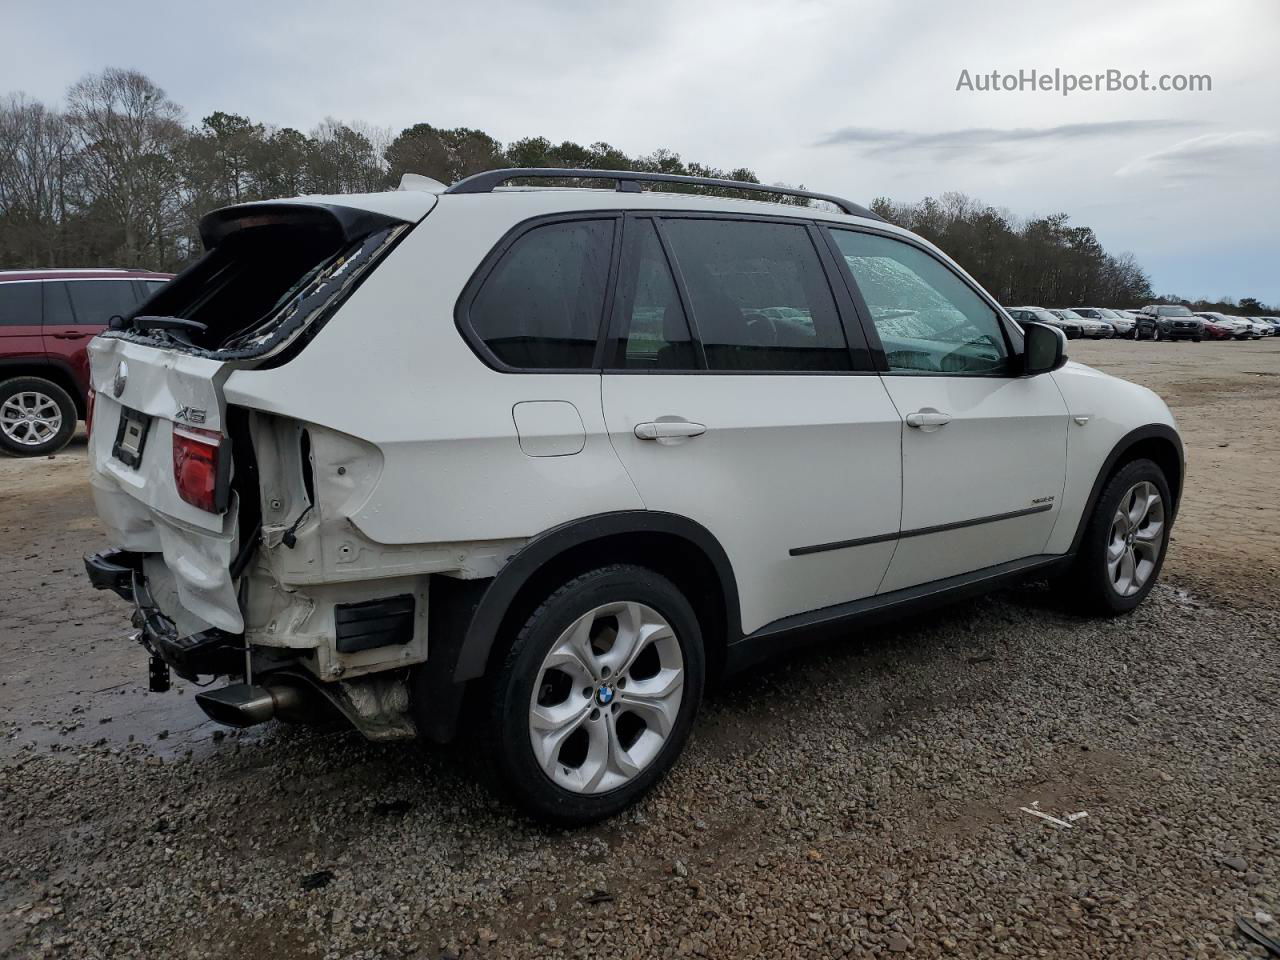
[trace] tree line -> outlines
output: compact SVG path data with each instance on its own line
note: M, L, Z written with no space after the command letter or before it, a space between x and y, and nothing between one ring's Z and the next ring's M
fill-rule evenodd
M0 100L0 267L125 265L176 271L200 255L199 217L220 206L271 197L377 191L393 188L404 173L416 173L449 183L477 172L500 167L582 167L650 171L761 182L748 167L725 169L686 160L667 148L634 157L607 143L552 142L545 137L528 137L504 144L481 130L418 123L394 134L391 129L327 119L308 132L257 122L237 113L215 112L193 127L186 123L184 109L138 71L110 68L75 82L56 108L16 93ZM875 211L939 244L1004 303L1133 305L1153 299L1148 278L1132 254L1107 254L1090 228L1071 226L1065 213L1018 222L1008 214L958 193L913 203L876 199Z

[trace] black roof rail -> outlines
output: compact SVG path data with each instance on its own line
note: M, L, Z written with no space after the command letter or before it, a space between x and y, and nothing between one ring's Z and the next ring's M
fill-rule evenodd
M641 193L642 182L684 184L800 197L828 202L847 214L875 220L884 219L860 204L836 196L806 190L724 179L652 172L569 168L504 168L474 174L453 184L445 190L446 194L490 193L497 187L513 179L545 179L554 178L615 180L619 192Z

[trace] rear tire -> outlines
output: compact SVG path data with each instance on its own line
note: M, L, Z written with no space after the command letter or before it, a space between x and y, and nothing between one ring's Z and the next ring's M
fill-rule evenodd
M669 770L685 745L701 700L705 678L705 656L700 625L690 603L673 583L648 568L621 564L594 569L573 578L553 592L522 624L500 667L487 683L481 732L494 781L512 802L537 819L567 826L590 823L614 815L638 800Z
M64 388L51 381L36 377L17 377L0 383L0 449L12 455L32 457L53 454L67 445L75 431L78 415L74 401Z
M1131 611L1149 594L1160 574L1167 551L1173 512L1173 501L1164 472L1152 460L1140 459L1124 465L1105 485L1088 522L1070 573L1058 586L1063 598L1083 612L1104 616L1114 616Z

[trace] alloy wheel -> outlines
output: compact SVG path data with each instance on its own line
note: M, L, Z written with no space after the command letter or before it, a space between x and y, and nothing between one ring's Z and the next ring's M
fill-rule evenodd
M56 401L52 397L37 391L22 391L11 396L0 405L0 429L9 440L23 446L37 446L51 440L62 428L63 416Z
M1148 481L1140 481L1132 486L1121 499L1111 525L1106 556L1110 583L1118 595L1125 597L1134 595L1144 586L1154 573L1163 545L1165 510L1162 498L1155 485Z
M560 787L578 794L599 794L621 787L636 777L656 759L674 729L683 697L685 666L681 643L667 620L654 609L636 602L615 602L593 608L563 631L542 662L529 706L529 736L536 761L546 775Z

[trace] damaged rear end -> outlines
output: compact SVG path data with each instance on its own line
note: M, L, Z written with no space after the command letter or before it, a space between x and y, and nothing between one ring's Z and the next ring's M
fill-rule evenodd
M369 492L382 466L375 446L328 429L228 401L226 383L235 372L284 366L303 349L435 203L433 194L420 193L248 204L215 212L200 224L207 255L90 345L92 400L89 447L93 496L112 548L85 559L93 586L114 591L133 605L138 638L151 654L151 689L167 689L171 671L189 680L224 675L238 682L196 698L213 718L237 726L301 714L326 701L351 716L372 736L412 735L405 711L376 701L387 694L372 683L344 696L322 681L386 670L388 656L407 666L425 657L425 576L386 577L383 598L372 601L324 571L328 562L308 536ZM318 484L314 467L317 457L330 468ZM297 589L310 581L318 593Z

